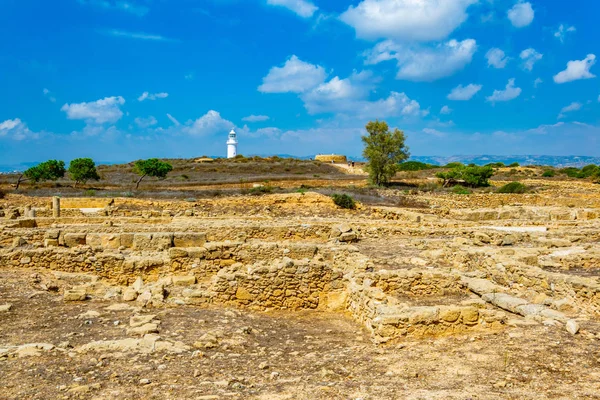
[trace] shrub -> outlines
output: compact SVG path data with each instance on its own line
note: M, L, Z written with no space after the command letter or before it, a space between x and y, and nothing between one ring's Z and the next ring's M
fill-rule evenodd
M560 173L563 174L567 175L568 177L577 178L580 172L581 171L577 168L573 167L567 167L559 170Z
M89 180L100 180L100 177L97 172L95 162L90 158L79 158L71 161L69 165L68 172L71 179L75 182L74 187L79 183L85 184Z
M599 172L600 172L600 167L592 164L586 166L582 168L578 175L579 178L588 178L594 176Z
M528 191L528 189L526 186L519 182L512 182L500 187L497 191L497 193L507 193L520 194L524 193Z
M514 162L510 164L507 166L510 168L516 168L520 166L521 165L517 162Z
M459 183L463 184L470 187L482 187L489 186L489 180L493 175L494 171L491 167L487 166L480 167L476 166L471 167L463 165L459 167L456 167L445 173L438 173L436 176L444 181L443 186L445 187Z
M463 167L464 165L463 163L459 162L451 162L447 164L442 168L456 168Z
M94 197L96 195L96 191L92 189L87 189L89 190L85 190L83 194L87 197Z
M418 186L418 190L424 192L434 192L440 189L440 185L438 183L434 182L428 182L424 184L421 184Z
M346 194L338 194L336 193L331 196L335 204L339 207L345 209L354 209L356 208L356 204L353 198L350 196Z
M505 166L506 165L502 162L497 162L493 163L490 163L485 166L489 166L493 168L504 168Z
M459 194L463 195L468 194L472 194L472 191L469 189L461 185L456 185L452 188L452 192L455 194Z
M407 161L400 163L398 166L398 171L418 171L431 169L437 167L432 165L417 161Z
M556 174L557 173L553 170L547 170L543 172L542 177L554 177Z
M249 193L252 195L260 195L269 194L273 192L273 188L274 187L266 185L268 186L260 186L252 188Z

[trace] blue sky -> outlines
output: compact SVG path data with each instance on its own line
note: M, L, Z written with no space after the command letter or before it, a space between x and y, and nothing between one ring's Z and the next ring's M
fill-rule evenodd
M598 77L600 1L576 0L248 0L0 0L0 154L4 163L87 156L104 161L123 161L149 157L185 157L226 154L225 140L231 127L239 133L239 154L279 154L308 155L320 153L361 154L365 122L378 118L405 131L412 155L501 154L600 155L600 85Z

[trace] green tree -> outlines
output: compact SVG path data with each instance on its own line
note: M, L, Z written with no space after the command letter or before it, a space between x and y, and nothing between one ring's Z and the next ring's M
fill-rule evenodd
M97 172L95 162L90 158L79 158L71 161L69 165L68 172L71 179L75 181L74 187L79 183L85 184L89 180L95 180L97 181L101 179Z
M443 186L445 187L458 184L463 184L472 187L480 187L489 186L489 180L493 175L494 172L492 167L488 166L478 167L480 166L461 166L450 169L448 172L441 172L435 175L439 178L443 180Z
M36 183L50 180L55 181L64 176L66 172L64 161L54 160L49 160L28 169L18 177L16 185L16 190L18 190L21 183L27 181L31 181Z
M388 183L398 170L398 164L408 159L409 155L408 148L405 144L405 136L403 132L398 129L391 131L385 121L376 121L369 122L366 126L368 135L361 137L365 147L363 151L363 155L368 161L365 167L369 175L370 181L376 185L384 185Z
M156 177L160 179L166 178L167 174L173 170L172 164L167 163L155 158L144 160L139 160L135 162L134 166L134 170L140 177L136 183L136 189L138 189L140 182L147 176Z

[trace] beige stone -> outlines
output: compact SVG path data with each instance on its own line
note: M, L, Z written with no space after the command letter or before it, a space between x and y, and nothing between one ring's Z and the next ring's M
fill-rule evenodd
M187 286L194 285L196 282L196 277L193 275L186 275L182 276L174 276L172 277L172 281L174 286Z
M87 294L85 289L75 289L65 290L63 297L64 301L82 301L86 300Z

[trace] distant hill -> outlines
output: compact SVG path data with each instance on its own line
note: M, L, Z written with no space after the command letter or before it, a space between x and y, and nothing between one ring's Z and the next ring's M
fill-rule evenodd
M519 155L505 156L483 155L458 155L454 156L414 156L410 159L436 165L444 165L450 162L461 162L467 164L483 165L494 162L502 162L507 165L516 162L522 165L542 165L558 167L580 167L591 164L600 165L600 157L582 156L559 156L537 155ZM23 171L38 164L40 162L23 162L21 163L0 165L0 173L13 173ZM315 155L301 156L295 156L287 154L276 154L282 158L293 158L305 160L314 159ZM96 163L99 165L107 165L127 163L122 161L114 162L101 161ZM350 161L364 161L363 157L347 156ZM269 157L274 155L261 154L260 157ZM250 157L254 155L247 155Z

